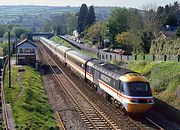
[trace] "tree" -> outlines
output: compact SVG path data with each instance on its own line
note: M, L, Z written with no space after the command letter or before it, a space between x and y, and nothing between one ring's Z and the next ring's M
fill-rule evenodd
M150 32L143 32L142 36L141 37L142 41L140 45L141 45L144 50L144 53L149 53L152 39L152 35L154 35Z
M141 48L142 49L140 45L140 38L139 34L136 33L138 32L135 33L130 30L128 32L124 32L120 33L117 35L116 36L116 42L120 44L121 48L125 49L129 51L138 52L140 52Z
M17 38L20 38L21 34L26 34L26 36L28 32L29 34L30 30L27 29L22 27L14 27L11 31L11 33L14 33Z
M144 28L146 31L151 33L154 34L159 31L159 23L156 12L157 9L155 4L152 4L144 6L144 11L145 15L144 13L144 19L143 17L144 21Z
M8 43L4 42L0 44L0 47L3 48L3 54L6 55L8 54Z
M3 48L0 47L0 56L3 56Z
M66 26L67 22L67 14L65 13L66 14L56 15L55 18L52 23L52 27L53 31L56 35L62 35L67 34L67 24Z
M164 7L160 6L159 6L157 10L157 14L160 15L164 12Z
M44 32L52 32L53 31L52 28L52 23L48 20L46 20L43 24L41 28L41 31Z
M130 40L131 38L131 34L128 32L123 32L116 35L116 41L120 44L128 44L132 41Z
M4 25L0 25L0 37L3 37L3 34L7 31L7 27Z
M90 6L87 14L85 18L84 25L84 29L86 29L87 28L95 22L95 18L94 7L92 6Z
M8 37L8 32L6 32L5 34L4 32L3 38L7 39ZM10 35L11 38L15 38L15 36L16 38L15 33L11 32Z
M102 43L104 36L105 38L106 32L106 27L104 22L101 22L99 21L95 23L88 28L86 35L86 37L90 38L91 41L99 41L100 45Z
M170 8L169 5L166 5L164 10L166 15L167 14L170 12Z
M176 34L177 37L180 37L180 27L178 27Z
M96 17L94 12L94 8L95 7L91 6L90 5L89 10L87 17L88 16L87 20L88 18L88 26L92 25L96 20Z
M142 30L143 22L142 18L137 9L131 9L131 7L128 11L128 16L127 17L128 23L127 21L128 26L128 30L129 29L132 31L137 32L138 30Z
M124 32L128 30L128 13L127 9L123 8L115 8L117 9L113 10L109 17L107 22L108 22L107 26L109 30L107 31L109 31L109 35L114 45L115 37L118 33Z
M88 13L88 9L86 4L82 4L81 9L80 7L80 11L78 15L77 25L77 29L78 33L80 33L84 31L86 26L85 23L85 19Z
M171 4L167 5L164 7L159 6L157 10L157 14L160 24L164 26L167 25L174 26L178 26L180 23L178 23L178 22L180 18L180 5L177 0L176 2L173 3L175 4Z
M25 34L21 34L20 38L21 40L22 42L22 40L27 39L27 35Z
M69 15L68 13L67 22L67 32L68 34L72 34L75 29L76 29L76 25L77 21L76 18L76 14L72 13L70 13Z

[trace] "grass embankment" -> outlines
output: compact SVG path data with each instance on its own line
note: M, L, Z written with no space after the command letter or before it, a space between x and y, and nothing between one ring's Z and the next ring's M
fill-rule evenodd
M128 64L128 68L130 68L130 69L140 73L147 77L151 84L152 89L153 91L153 95L158 99L156 103L155 108L156 109L164 114L167 114L172 116L172 118L178 118L179 121L180 119L180 63L176 62L150 62L141 61L137 62L129 62Z
M50 40L51 40L62 45L77 51L88 55L94 58L98 57L97 56L97 55L83 51L75 47L68 42L57 36L53 36Z
M7 102L10 103L13 111L13 114L17 129L30 129L35 130L33 129L43 130L56 129L56 126L55 121L53 117L53 112L48 104L48 100L43 87L42 86L42 82L40 74L32 68L31 67L27 67L23 66L25 67L20 67L26 70L18 73L19 67L12 67L12 86L10 89L8 86L8 75L6 72L5 83L5 94Z

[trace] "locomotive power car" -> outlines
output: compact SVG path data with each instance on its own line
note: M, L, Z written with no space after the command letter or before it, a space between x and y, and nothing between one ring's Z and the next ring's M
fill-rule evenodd
M75 72L75 74L79 75L86 80L94 84L94 86L99 93L100 93L108 99L116 103L121 108L125 109L127 112L132 113L142 113L146 112L151 109L154 104L154 100L151 91L150 85L148 81L140 74L138 73L125 68L122 68L114 65L95 58L91 58L90 56L86 55L61 45L51 41L43 37L40 38L41 43L45 45L48 48L64 63L71 68L71 70Z

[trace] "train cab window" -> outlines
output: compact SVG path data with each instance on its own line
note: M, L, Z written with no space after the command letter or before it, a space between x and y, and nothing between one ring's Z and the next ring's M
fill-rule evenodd
M123 93L124 91L124 87L123 82L120 82L119 91Z
M88 72L91 72L91 67L87 67L89 68Z
M124 82L126 89L127 87L128 95L131 96L152 96L150 87L149 83L145 82L126 82L125 84Z
M88 65L87 68L87 72L89 72L90 74L91 70L91 69Z

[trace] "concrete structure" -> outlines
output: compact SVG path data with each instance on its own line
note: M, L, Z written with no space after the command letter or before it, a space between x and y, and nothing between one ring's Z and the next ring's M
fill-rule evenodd
M51 33L41 32L35 32L33 33L29 33L28 35L28 39L32 40L33 41L39 41L40 36L41 37L45 37L49 39L55 35Z
M26 65L35 66L36 60L36 52L37 46L31 41L27 39L25 39L25 40L17 44L17 64L20 65Z

